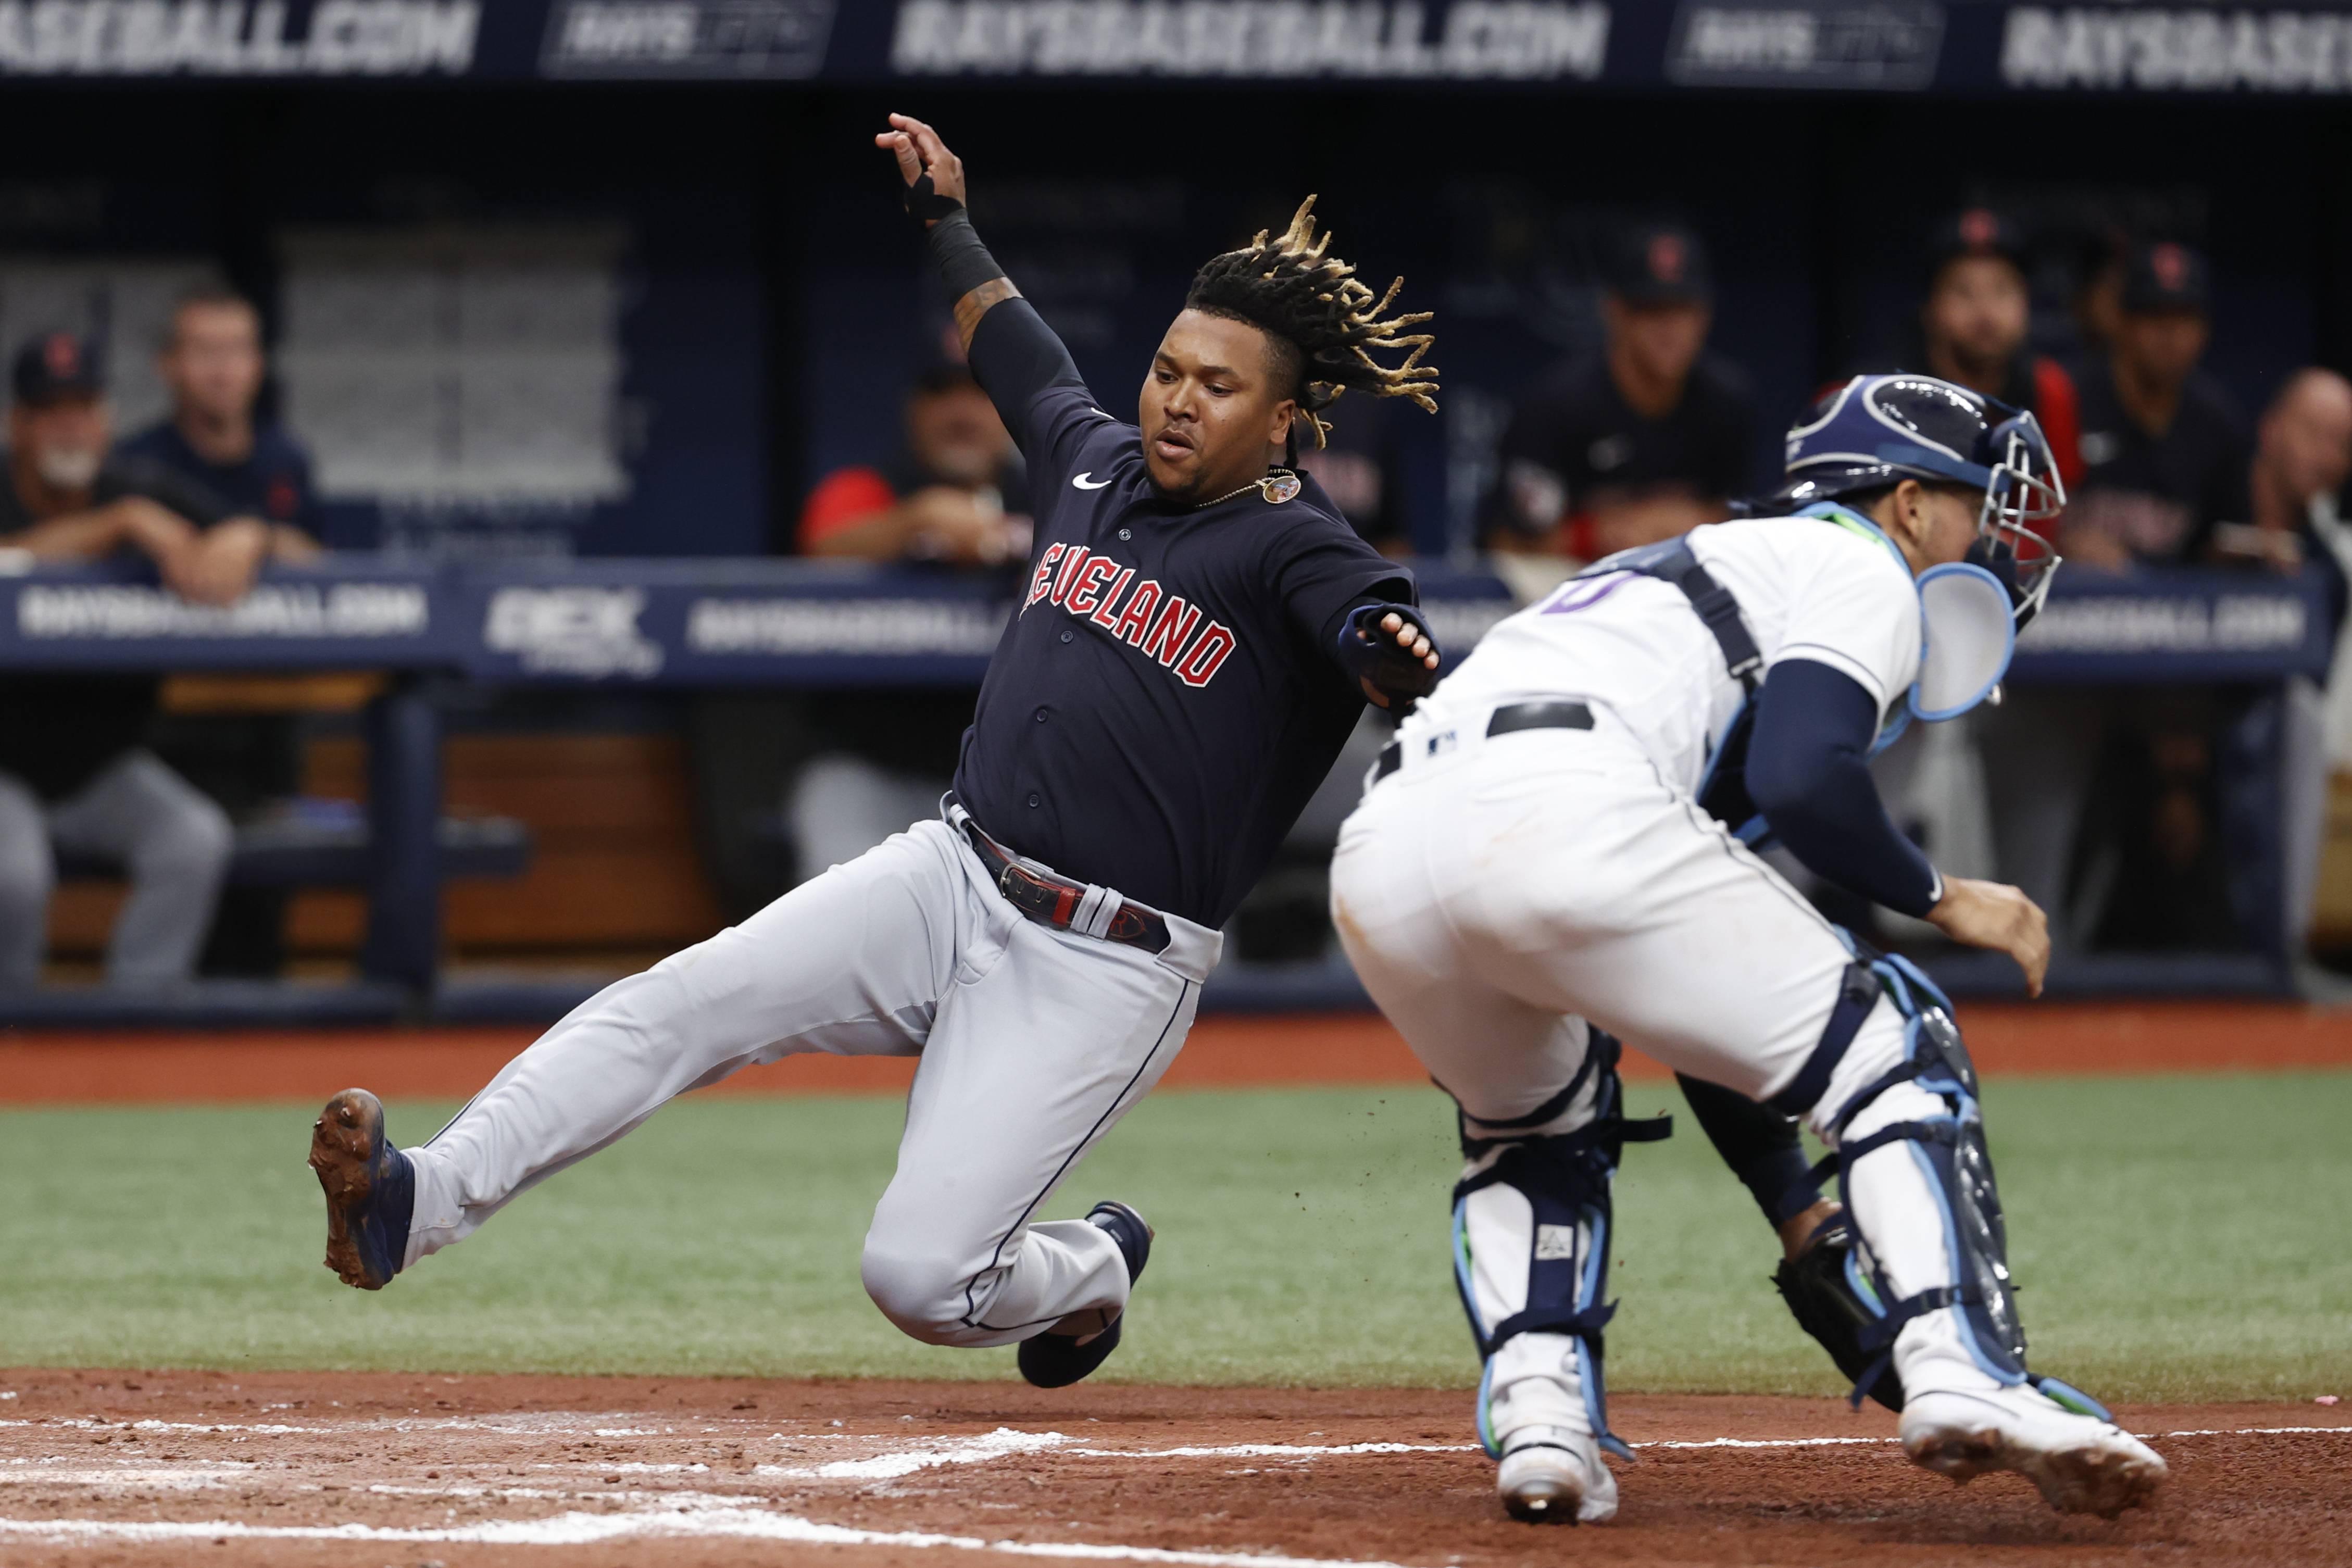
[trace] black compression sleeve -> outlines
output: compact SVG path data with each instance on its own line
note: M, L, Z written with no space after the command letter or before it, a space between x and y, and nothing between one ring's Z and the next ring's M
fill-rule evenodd
M973 289L1007 276L982 243L967 214L960 210L933 225L928 234L929 249L952 299L959 300Z
M1822 1194L1813 1182L1794 1120L1746 1096L1706 1081L1676 1074L1690 1108L1725 1163L1749 1190L1769 1220L1776 1228L1821 1200Z
M1858 681L1813 659L1792 658L1773 666L1761 692L1745 771L1749 794L1781 842L1808 868L1854 893L1902 914L1923 916L1941 894L1941 881L1921 851L1896 829L1881 802L1866 763L1878 725L1877 705Z
M981 318L969 346L969 361L975 376L993 402L1010 434L1027 450L1026 413L1035 395L1051 386L1083 386L1083 380L1064 344L1025 299L1016 297L998 302Z

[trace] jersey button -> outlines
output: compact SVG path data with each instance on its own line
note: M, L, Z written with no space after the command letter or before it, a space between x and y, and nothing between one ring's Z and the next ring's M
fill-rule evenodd
M1060 634L1059 641L1066 644L1073 641L1073 632L1065 629Z
M1131 529L1122 527L1118 532L1118 538L1123 541L1131 539Z
M1034 721L1039 724L1045 724L1047 720L1047 710L1042 707L1034 714Z
M1027 798L1027 806L1033 809L1038 808L1041 804L1041 798L1039 794L1033 792Z

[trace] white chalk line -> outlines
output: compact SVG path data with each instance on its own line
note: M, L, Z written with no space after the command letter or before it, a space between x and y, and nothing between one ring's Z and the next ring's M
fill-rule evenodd
M1191 1568L1398 1568L1364 1560L1294 1558L1253 1552L1192 1552L1082 1542L1028 1542L915 1531L872 1531L824 1524L714 1492L633 1490L600 1495L623 1510L440 1527L336 1526L256 1526L231 1521L184 1522L0 1519L0 1536L153 1543L187 1540L293 1540L572 1546L630 1539L730 1538L800 1543L977 1551L1035 1557L1168 1563ZM1472 1452L1475 1446L1383 1443L1189 1445L1160 1449L1117 1449L1072 1446L1076 1440L1056 1432L1027 1433L1002 1427L985 1436L862 1459L807 1467L758 1466L751 1475L806 1479L887 1479L930 1469L1050 1450L1084 1458L1323 1458L1376 1454ZM253 1467L237 1463L235 1474L202 1469L28 1470L0 1474L0 1480L125 1490L203 1490L253 1480ZM440 1488L389 1484L353 1489L353 1493L425 1500L481 1500L558 1501L593 1494L535 1488L491 1488L462 1483ZM1891 1445L1885 1437L1832 1437L1760 1439L1654 1440L1632 1446L1659 1449L1771 1449ZM2272 1427L2186 1429L2158 1434L2166 1437L2352 1433L2352 1426L2290 1426ZM708 1471L708 1467L633 1464L576 1468L628 1473ZM293 1490L323 1493L324 1487L302 1485Z
M672 1497L667 1513L566 1513L541 1520L493 1521L478 1525L412 1529L370 1526L252 1526L232 1521L169 1523L73 1521L24 1521L0 1520L0 1534L89 1542L158 1542L202 1540L304 1540L381 1542L580 1546L628 1539L734 1538L814 1544L976 1551L1033 1557L1175 1564L1189 1568L1401 1568L1397 1564L1364 1560L1303 1558L1254 1552L1167 1550L1108 1543L1020 1542L915 1531L873 1531L820 1523L786 1513L745 1508L735 1500L682 1502Z

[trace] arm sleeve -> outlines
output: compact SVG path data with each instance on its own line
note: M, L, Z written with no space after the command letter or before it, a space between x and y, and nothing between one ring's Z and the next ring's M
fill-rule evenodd
M1924 915L1941 896L1942 881L1919 849L1895 827L1879 797L1865 760L1878 727L1878 705L1858 681L1827 664L1801 657L1774 664L1761 692L1746 767L1749 795L1782 843L1808 868L1844 888L1904 915Z
M970 346L969 360L975 377L992 399L1009 432L1034 465L1041 460L1032 443L1037 435L1052 434L1034 429L1034 405L1041 393L1058 386L1085 392L1085 383L1066 347L1025 298L1016 297L997 303L980 319Z

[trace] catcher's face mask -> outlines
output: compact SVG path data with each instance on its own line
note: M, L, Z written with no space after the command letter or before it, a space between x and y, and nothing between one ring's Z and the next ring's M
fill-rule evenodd
M2042 609L2061 559L2033 526L2055 520L2067 503L2063 485L2046 439L2032 412L2018 411L1984 433L1979 454L1989 472L1976 538L1965 559L1994 575L2007 591L2016 629L2021 631Z

